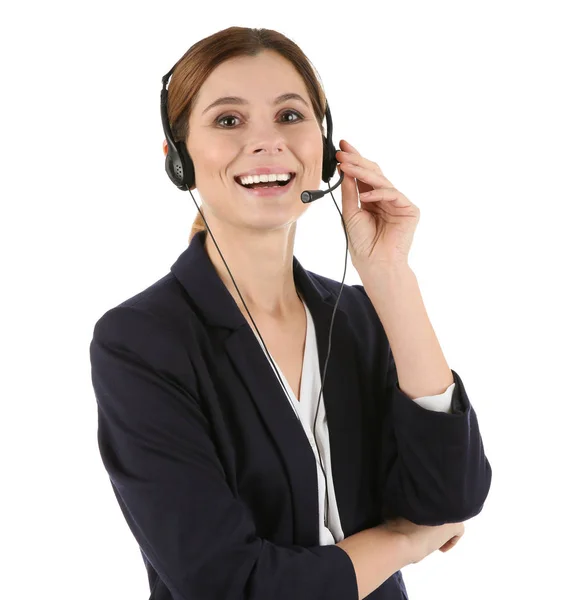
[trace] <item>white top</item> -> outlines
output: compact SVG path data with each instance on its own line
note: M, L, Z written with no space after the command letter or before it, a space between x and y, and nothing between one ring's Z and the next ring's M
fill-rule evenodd
M316 440L312 432L321 386L320 371L315 329L311 314L304 300L300 296L305 308L307 320L306 338L301 377L300 400L296 397L279 366L274 362L283 381L291 404L302 424L313 451L317 465L319 504L319 531L320 545L333 545L344 539L337 505L332 476L328 427L324 399L324 390L321 397L315 430ZM451 412L451 402L455 383L452 383L443 394L412 399L423 408L439 412ZM328 527L324 523L325 499L325 482L316 445L319 449L327 479L329 508ZM266 352L256 331L252 328L266 356Z

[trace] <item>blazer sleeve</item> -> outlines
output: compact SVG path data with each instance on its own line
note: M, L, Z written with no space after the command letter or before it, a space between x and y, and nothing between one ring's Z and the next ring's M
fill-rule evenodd
M457 373L451 369L454 381L451 413L429 410L421 406L404 393L399 387L393 360L389 370L390 377L386 393L386 409L382 422L382 510L385 518L402 516L419 525L439 525L449 522L463 522L477 515L482 509L490 488L492 475L491 466L485 454L476 414L470 402L461 379Z
M482 509L490 488L492 475L491 466L485 454L476 414L459 375L451 369L454 381L444 393L437 396L412 399L400 389L395 362L382 324L363 286L353 285L366 298L370 317L383 341L384 350L383 355L388 357L382 379L380 398L376 399L377 412L380 416L381 427L380 432L380 469L377 480L382 520L403 517L419 525L439 525L449 522L462 522L476 516Z
M235 497L227 482L208 421L198 399L196 375L184 344L157 316L137 307L124 306L111 309L96 323L90 345L91 377L97 403L98 419L97 434L99 451L124 517L139 546L175 600L269 600L276 598L283 600L357 600L358 592L355 571L348 554L337 545L304 547L295 545L280 546L257 536L254 522L246 506Z

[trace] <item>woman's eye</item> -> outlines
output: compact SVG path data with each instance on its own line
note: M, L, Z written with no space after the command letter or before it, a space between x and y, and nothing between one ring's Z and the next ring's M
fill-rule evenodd
M221 125L221 122L227 119L239 119L234 115L225 115L216 119L215 123L219 125L223 128L233 128L233 127ZM299 118L292 120L288 120L284 122L293 123L303 119L302 115L296 111L292 110L287 110L282 113L282 115L288 114L292 114L297 116Z

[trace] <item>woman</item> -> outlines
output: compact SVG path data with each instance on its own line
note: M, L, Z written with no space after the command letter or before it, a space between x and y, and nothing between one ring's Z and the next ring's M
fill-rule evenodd
M232 27L195 43L174 67L163 109L171 129L163 145L170 177L184 190L197 188L204 204L191 230L189 245L162 279L106 313L96 323L90 349L93 383L97 399L99 449L123 514L140 547L149 577L152 598L195 599L407 599L400 569L436 550L448 551L465 531L462 522L480 512L490 487L491 469L484 453L476 416L457 373L448 367L429 322L407 256L420 211L386 179L377 164L366 159L344 140L334 158L329 157L323 128L326 100L313 68L298 46L276 31ZM293 253L297 221L309 206L299 200L303 190L318 189L328 164L347 174L342 183L342 211L353 263L364 284L343 287L335 281L303 269ZM168 147L187 151L189 159L176 170ZM275 176L263 181L252 176L263 169ZM328 335L334 317L329 355Z

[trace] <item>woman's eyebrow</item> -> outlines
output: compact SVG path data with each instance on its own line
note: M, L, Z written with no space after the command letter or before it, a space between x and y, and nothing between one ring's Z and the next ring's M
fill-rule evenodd
M211 109L219 105L231 104L246 105L250 103L241 97L233 96L226 96L217 99L204 110L202 114L204 114ZM309 108L307 102L298 93L284 93L276 98L273 103L275 105L280 104L289 100L295 99L300 101Z

